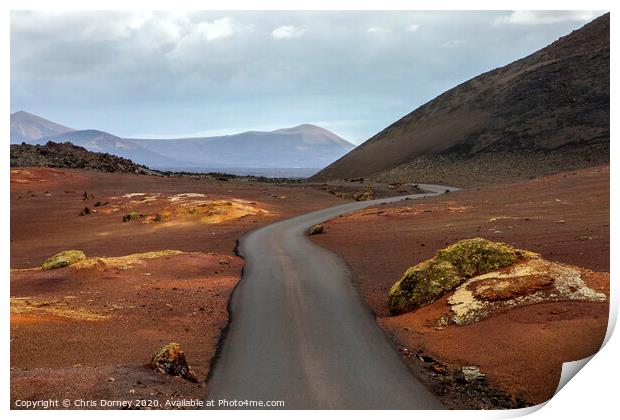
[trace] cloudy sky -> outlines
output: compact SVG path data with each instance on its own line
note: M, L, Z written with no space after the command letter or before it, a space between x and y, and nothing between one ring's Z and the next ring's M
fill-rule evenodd
M77 12L38 11L11 13L11 112L25 110L77 129L96 128L124 137L170 137L229 134L249 130L268 130L306 123L318 124L357 144L444 91L479 74L534 52L603 13L589 11L499 12Z

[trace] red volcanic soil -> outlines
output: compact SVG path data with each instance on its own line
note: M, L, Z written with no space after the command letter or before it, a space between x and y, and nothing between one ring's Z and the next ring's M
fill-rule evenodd
M427 199L380 206L335 219L325 224L325 234L312 236L316 243L342 255L355 272L363 296L377 315L379 323L407 355L418 351L452 367L476 365L486 374L489 384L529 403L541 403L552 396L558 384L562 363L587 357L599 349L606 331L608 312L608 303L578 302L542 303L513 309L467 326L450 325L439 329L431 322L449 311L447 296L419 310L399 316L390 316L387 303L388 290L402 275L407 268L433 256L436 251L461 239L479 237L502 242L540 253L544 258L589 269L584 278L588 286L609 296L609 273L609 262L609 166L601 166L518 183L458 192ZM444 402L453 407L471 406L452 395L444 395Z
M206 251L231 254L237 240L243 233L260 225L316 209L341 204L342 200L313 188L294 185L283 185L211 180L186 177L162 177L65 169L22 168L11 170L11 268L24 268L37 266L50 256L60 251L73 248L82 250L89 256L117 256L148 251L174 248L185 251ZM229 220L223 223L198 224L199 214L192 218L188 211L187 217L165 218L159 223L143 223L151 220L122 223L122 216L134 210L153 216L174 205L170 200L175 194L205 194L205 197L188 197L198 200L247 200L251 205L267 212ZM96 212L85 216L78 216L85 206ZM96 208L96 202L109 204ZM84 192L88 192L88 200L84 200ZM162 195L152 201L154 194ZM133 195L125 199L124 194Z
M140 399L157 400L161 408L167 399L204 398L207 393L205 382L220 333L228 321L227 304L231 293L240 278L243 260L234 255L235 241L249 229L297 214L342 203L341 199L315 189L298 186L217 181L184 177L171 178L62 169L22 168L11 172L11 399L34 400L53 398L64 399ZM148 365L153 352L169 342L179 342L199 380L198 384L154 373ZM67 249L83 250L88 257L117 257L46 271L37 268L51 255ZM130 255L161 250L180 250L151 258ZM123 216L134 211L142 216L124 223ZM91 213L79 216L86 206Z

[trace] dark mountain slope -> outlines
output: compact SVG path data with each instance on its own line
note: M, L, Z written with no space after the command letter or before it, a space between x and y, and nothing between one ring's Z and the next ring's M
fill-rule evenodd
M154 173L144 166L138 165L127 159L121 158L107 154L91 152L82 147L76 146L70 143L59 143L49 142L44 145L38 145L22 144L10 146L10 167L43 167L89 169L107 172L124 172L146 174Z
M471 185L539 175L577 167L609 162L609 87L610 81L609 18L607 14L524 59L481 75L448 91L391 125L345 156L315 175L312 179L321 180L367 176L387 181L444 182L456 185Z

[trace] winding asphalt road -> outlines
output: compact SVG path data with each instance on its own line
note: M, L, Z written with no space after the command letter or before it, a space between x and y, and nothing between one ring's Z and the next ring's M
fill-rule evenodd
M310 226L347 213L377 204L427 197L455 189L449 187L419 184L428 193L349 203L316 211L269 225L246 234L240 241L239 252L246 262L242 279L233 294L230 302L231 322L209 379L209 399L272 401L283 400L287 409L442 409L439 400L415 378L376 324L374 315L364 302L353 284L353 274L341 258L313 243L305 237L305 231Z

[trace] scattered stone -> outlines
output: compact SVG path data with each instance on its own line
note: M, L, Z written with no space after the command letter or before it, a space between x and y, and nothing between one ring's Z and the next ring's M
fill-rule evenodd
M116 380L115 378L111 377L106 380L109 382L115 382Z
M157 351L154 355L151 361L151 365L154 370L161 373L173 376L179 376L191 382L198 382L196 377L187 362L185 356L178 343L170 343Z
M443 374L446 372L445 368L438 363L434 363L430 365L430 369L437 373L442 374Z
M85 216L91 214L91 210L87 207L83 207L85 208L80 212L79 216Z
M318 224L311 226L307 231L307 235L310 236L324 233L324 226L320 224Z
M461 371L466 382L471 382L483 380L486 378L486 375L480 372L479 368L475 366L469 366L461 368Z
M68 250L59 253L51 257L43 263L42 268L44 270L49 270L69 266L78 262L86 259L86 255L82 251L76 250Z

